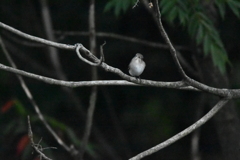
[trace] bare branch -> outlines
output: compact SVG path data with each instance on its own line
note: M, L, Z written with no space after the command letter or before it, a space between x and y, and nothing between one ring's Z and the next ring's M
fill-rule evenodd
M139 0L137 0L132 8L133 10L137 5L138 7Z
M191 133L198 128L204 124L214 116L229 100L227 99L222 99L206 114L200 119L196 122L184 130L180 132L174 136L163 142L141 153L131 158L130 160L137 160L141 159L158 151L168 146L182 138Z
M41 157L42 157L47 160L53 160L49 158L44 154L43 152L42 154L42 149L40 148L39 150L39 144L35 145L37 144L34 143L32 130L31 127L30 118L28 115L28 134L31 144L31 145L40 156Z
M56 41L55 38L53 30L53 27L50 13L48 4L48 0L38 0L40 1L42 17L43 21L43 25L45 30L47 39L52 41ZM57 48L53 47L47 47L47 49L48 49L51 62L51 63L57 74L58 79L67 80L67 78L64 72L63 71L60 61L60 60Z
M177 53L170 40L162 24L161 18L161 14L159 9L158 0L154 0L154 6L153 6L156 12L157 13L151 15L156 19L158 27L162 36L169 47L171 53L175 63L177 65L179 73L180 73L183 79L186 79L186 75L187 76L184 71L177 57ZM153 11L152 13L154 13Z
M160 82L148 80L141 79L141 83L134 77L132 77L123 73L120 69L116 68L110 66L105 63L101 63L100 67L101 67L106 71L114 73L118 75L122 78L128 81L143 85L159 87L175 88L182 87L186 87L190 85L187 85L189 84L195 88L218 96L232 98L239 98L240 96L240 90L236 89L220 89L208 86L192 79L185 75L185 79L188 84L184 81L174 82ZM23 37L27 38L34 41L59 48L73 50L77 47L73 45L69 45L48 41L41 38L35 37L24 33L4 24L0 22L0 27L4 28ZM26 72L2 65L0 65L0 68L3 70L10 71L19 74L29 76L33 78L40 79L44 77L42 76L38 76L33 74L29 74ZM99 62L100 60L95 56L87 49L83 46L80 49L83 53L95 62ZM51 79L51 81L47 83L56 84L59 82L53 81ZM176 53L175 49L173 48L175 50L171 50L174 56ZM164 35L167 40L169 40L169 38ZM46 79L42 80L46 82ZM175 59L177 63L176 56L175 58ZM73 87L72 85L69 86ZM178 69L181 70L181 68Z
M150 10L151 13L157 23L159 29L161 34L165 41L168 45L174 61L177 66L178 70L182 77L184 81L184 82L200 90L208 92L222 97L227 97L229 98L236 97L237 94L239 97L239 93L232 90L223 89L221 90L215 89L217 88L210 87L206 85L196 81L187 76L178 60L177 53L170 40L162 24L161 18L161 14L159 9L158 0L154 0L154 8L156 12L156 13L152 10ZM145 6L148 5L146 1L144 0L142 0Z
M0 69L21 75L39 80L49 84L59 85L73 88L76 87L90 86L97 85L127 85L136 86L130 82L124 81L111 81L85 81L77 82L69 81L57 80L55 79L42 76L31 73L26 72L21 70L12 68L2 64L0 64ZM148 80L141 79L141 85L146 86L169 88L179 89L190 90L198 91L199 90L194 87L186 85L183 81L171 82L164 82ZM196 81L193 82L196 84L201 85L201 88L205 88L203 90L218 96L225 97L239 98L240 96L240 89L220 89L208 86L203 84ZM129 76L125 74L120 70L116 68L106 65L108 64L102 63L101 65L106 71L110 71L117 74L124 79L127 79L136 83L140 83L136 79L136 78Z
M75 48L75 46L74 45L70 45L59 43L54 42L41 38L33 36L30 35L20 31L3 23L1 21L0 23L0 27L5 29L22 37L33 41L36 42L37 42L47 45L54 47L61 48L61 49L74 50Z
M2 37L4 40L6 44L6 41L9 41L20 44L24 46L32 47L36 48L39 47L37 48L43 47L47 47L44 45L36 42L28 41L30 40L20 38L15 36L16 35L10 34L10 32L2 30L4 31L0 32L2 33ZM9 39L7 39L3 37L7 37Z
M126 36L121 35L113 33L103 32L96 32L96 36L98 37L102 37L111 38L122 40L129 42L135 43L151 47L162 49L169 49L169 46L161 43L155 42L153 42L137 38ZM56 35L57 34L63 35L64 38L65 34L67 36L89 36L89 32L85 32L71 31L55 31ZM176 45L175 48L179 50L188 50L190 49L184 46Z
M2 36L3 41L4 39L4 43L8 51L14 55L18 60L23 62L25 65L27 62L28 66L31 66L31 69L34 70L38 71L40 74L44 74L48 76L51 76L56 77L56 73L45 65L46 64L41 64L38 60L33 58L30 56L26 54L25 50L20 47L17 46L10 41L5 38Z
M82 57L82 54L81 56L79 49L80 51L83 46L82 44L76 44L76 51L79 58L86 63L92 66L98 66L102 63L104 58L101 56L99 61L96 63L91 62L88 60Z
M105 46L106 42L106 40L100 47L100 51L101 57L103 62L105 62L104 52L103 51L103 47ZM101 62L101 59L100 60Z
M93 86L89 100L89 105L87 115L86 124L84 134L82 141L81 149L80 154L81 159L82 159L86 149L86 147L88 143L91 132L93 121L93 116L96 104L97 98L97 86Z
M96 36L98 37L102 37L111 38L122 40L129 42L135 43L151 47L162 49L169 49L168 45L166 45L161 43L149 41L133 37L125 36L113 33L103 32L96 32ZM44 47L44 45L29 41L20 39L16 37L12 36L7 32L3 32L3 35L7 36L9 39L19 44L31 47ZM89 32L69 31L55 31L54 33L58 35L62 35L58 38L56 39L60 40L65 38L63 37L70 36L89 36L90 33ZM189 50L189 48L180 45L176 45L175 48L178 50Z
M86 81L82 81L78 82L70 81L57 80L55 79L42 76L27 72L17 69L12 68L2 64L0 64L0 69L17 74L31 78L50 84L57 85L74 88L76 87L80 87L99 86L139 86L141 85L137 84L123 80L106 80ZM164 82L145 80L145 81L149 82L153 86L157 87L172 88L185 90L200 91L190 86L185 86L183 82L182 81L172 82Z
M191 136L191 160L201 160L200 147L200 142L201 128L199 128L193 132ZM202 117L202 115L204 115L203 111L205 107L205 101L206 103L205 96L206 95L201 94L198 98L198 103L196 103L194 107L196 108L195 111L194 121L196 121Z
M89 100L89 105L88 109L86 122L85 129L83 137L82 142L80 153L80 159L83 159L86 148L89 140L92 129L93 119L94 113L96 106L97 99L98 87L97 86L93 86L91 92L91 94ZM90 0L89 9L89 30L90 34L89 36L90 50L92 54L96 55L96 32L95 27L96 29L95 22L95 0ZM97 69L96 67L92 67L92 73L91 71L92 76L92 80L94 80L98 79L98 74ZM98 67L102 62L104 58L103 57L101 53L101 58L97 64Z
M17 79L18 78L21 85L27 97L34 108L39 118L43 123L44 125L53 136L59 144L60 145L66 150L72 154L74 154L78 151L73 150L75 149L71 147L68 147L54 131L49 124L48 124L40 110L31 93L31 92L22 77L23 76L17 75ZM10 64L15 68L17 68L17 67L10 55L6 49L4 44L0 36L0 44L3 50L3 51L7 58Z

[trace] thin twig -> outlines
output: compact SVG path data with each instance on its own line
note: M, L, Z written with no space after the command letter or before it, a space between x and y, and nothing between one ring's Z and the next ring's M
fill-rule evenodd
M42 17L43 21L43 25L45 30L47 39L52 41L56 41L53 30L52 22L50 13L48 4L48 0L38 0L40 1ZM67 80L67 78L64 72L63 71L60 61L59 54L57 48L48 46L47 49L48 49L51 63L57 74L58 79Z
M103 47L105 46L106 42L106 40L100 47L100 52L102 60L102 62L105 62L104 52L103 51ZM101 59L100 60L101 62Z
M40 120L42 121L44 125L53 136L56 140L64 149L73 154L74 152L74 154L78 151L76 151L72 148L67 146L61 139L54 131L51 127L47 122L42 114L40 110L31 93L31 92L22 77L23 76L17 75L16 75L19 80L20 83L27 97L34 108ZM17 68L17 67L10 55L6 49L6 48L1 37L0 38L0 44L4 53L6 56L10 64L15 68Z
M199 151L200 144L200 140L201 128L199 128L193 132L191 136L191 160L201 160L200 149ZM201 94L198 98L198 103L193 107L197 108L195 110L195 116L194 121L195 121L201 118L202 115L204 114L203 111L205 107L205 95Z
M0 23L0 27L5 29L22 37L28 39L32 41L41 43L47 45L54 47L61 48L61 49L74 50L75 48L75 46L74 45L70 45L59 43L54 42L41 38L27 34L16 29L1 22Z
M30 65L31 67L31 69L34 70L38 71L41 74L45 74L47 76L51 76L56 77L56 73L45 65L46 64L42 64L36 59L35 59L29 55L26 54L26 50L21 47L19 47L14 44L13 43L2 36L2 38L4 41L4 43L8 51L13 54L16 58L17 59L25 64L29 64L27 66L28 69Z
M121 35L119 34L104 32L96 32L96 36L98 37L102 37L109 38L117 39L125 41L139 44L151 47L162 49L169 49L169 47L168 45L156 42L148 41L146 40L133 37ZM89 32L70 31L69 31L55 31L56 34L59 34L63 36L61 37L70 36L89 36ZM184 46L177 45L174 47L178 50L188 50L190 49Z
M91 94L89 100L89 104L86 121L85 129L80 152L80 159L83 159L85 151L89 141L90 136L92 129L94 112L96 107L97 98L98 88L97 86L93 86L91 90ZM96 55L96 32L95 27L96 29L95 22L95 0L90 0L89 9L89 28L90 36L89 34L90 52L94 55ZM91 71L92 76L92 80L97 80L98 78L98 74L97 69L96 67L92 67L92 73ZM97 66L101 65L102 62L104 58L102 57L103 53L101 53L101 58L97 64Z
M218 96L231 98L236 96L238 94L240 94L240 93L236 93L239 91L227 89L222 89L222 91L219 90L218 91L212 88L214 87L210 87L206 85L196 81L187 76L178 60L176 49L173 46L162 24L161 18L161 14L159 9L158 0L154 0L154 8L156 12L155 12L152 10L150 11L152 15L157 23L159 29L162 36L169 47L171 53L174 61L178 69L178 70L182 77L184 82L200 90L208 92L216 95L217 92L219 93L218 95ZM141 1L145 4L143 5L147 5L147 2L144 0ZM224 93L225 91L224 96L221 92L223 91ZM215 90L214 93L211 91Z
M100 66L103 61L104 58L101 56L99 61L95 63L92 62L88 60L83 57L82 56L79 50L84 46L81 44L76 44L76 51L79 58L86 63L92 66Z
M206 85L196 81L186 76L185 81L181 81L179 82L183 85L180 87L185 87L190 85L200 90L216 95L223 97L234 98L239 98L240 96L240 90L238 89L220 89L212 87ZM70 45L58 43L50 41L40 38L29 35L13 28L0 22L0 27L1 27L18 35L23 37L34 41L59 48L71 50L75 50L77 46L73 45ZM159 87L163 86L163 83L154 81L146 80L141 79L141 82L137 81L136 78L127 75L123 73L120 69L110 66L105 63L101 63L100 67L102 67L105 71L109 71L114 73L118 75L122 78L128 81L144 85L151 86ZM97 62L101 61L95 56L87 49L83 46L82 46L80 50L84 53L91 59L96 62ZM3 65L0 65L0 68L3 70L11 71L15 73L24 74L26 75L25 71L15 70ZM173 85L170 81L165 83ZM176 88L176 85L171 87ZM173 55L175 55L175 52L173 52ZM166 37L164 37L168 39L170 38ZM42 77L41 75L39 78ZM181 70L181 68L178 69ZM30 75L33 76L33 74ZM187 80L187 85L186 83Z
M137 0L132 8L133 10L137 5L138 7L139 0Z
M161 18L161 14L159 8L158 0L154 0L154 6L153 6L156 12L155 14L157 15L153 15L156 19L158 27L162 36L169 47L171 53L175 63L177 65L179 73L180 73L183 79L186 79L186 75L187 76L184 71L177 57L177 53L175 48L173 46L164 28L162 24Z
M157 42L148 41L143 39L127 36L122 35L113 33L105 32L98 32L100 31L96 32L96 36L98 37L111 38L125 41L140 44L145 46L152 47L162 49L169 49L169 47L168 45ZM27 40L23 40L9 34L7 33L9 32L3 32L3 35L8 37L10 40L22 45L30 47L45 47L45 45L34 42L31 42ZM57 38L58 42L59 41L63 39L67 36L89 36L89 32L87 32L81 31L83 32L75 31L54 31L55 34L60 35L61 35L60 38ZM183 50L189 51L191 50L187 47L179 45L175 45L175 47L178 51Z
M86 149L88 143L92 128L93 121L93 117L96 104L97 98L97 86L93 86L89 100L89 105L87 115L86 124L83 139L82 137L82 142L80 154L81 159L82 159Z
M30 47L39 48L46 47L45 45L35 42L30 41L26 39L20 38L14 35L7 31L3 30L2 32L1 30L2 36L4 39L6 44L6 41L10 41L21 45ZM5 38L6 36L7 38L7 39Z
M42 157L47 160L53 160L49 158L44 154L43 152L42 154L42 150L41 146L39 150L39 144L36 145L34 142L33 137L32 128L31 130L30 116L28 116L28 134L31 144L31 145L40 156L40 160L41 158Z
M129 159L132 160L139 160L158 151L170 145L179 140L187 135L191 133L198 128L204 124L214 116L229 100L230 99L221 99L211 110L200 119L196 122L184 130L180 132L174 136L163 142L141 153Z

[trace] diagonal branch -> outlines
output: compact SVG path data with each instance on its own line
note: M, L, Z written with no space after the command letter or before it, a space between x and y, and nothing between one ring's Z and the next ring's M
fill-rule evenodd
M77 152L74 148L70 147L67 146L55 132L48 123L45 119L38 106L31 93L31 92L25 82L21 75L17 75L17 79L18 78L21 85L27 97L34 108L39 118L43 123L44 125L53 136L59 144L60 145L66 150L72 154L76 154ZM11 65L15 68L17 68L17 67L10 55L6 49L6 48L0 35L0 44L4 53L7 58L7 59Z
M39 0L41 8L41 12L42 16L43 24L46 34L47 39L52 41L56 41L55 38L53 30L53 27L50 13L48 4L48 0ZM52 66L55 70L59 79L67 80L67 78L64 72L63 71L60 61L59 53L58 52L57 48L51 47L47 47L47 48L49 52L50 59Z
M27 34L16 29L5 24L1 22L0 23L0 27L5 29L11 32L16 34L17 35L30 40L32 41L41 43L47 45L54 47L60 48L61 49L74 50L75 48L75 46L74 45L70 45L54 42L41 38Z
M85 151L89 141L90 136L92 129L93 119L94 113L96 106L97 99L98 87L97 86L93 86L91 90L91 92L89 100L89 105L87 113L87 117L86 122L84 134L82 139L82 143L80 153L80 159L83 159ZM90 36L89 34L90 50L92 54L96 55L96 39L95 14L95 0L90 0L89 9L89 28ZM97 69L96 67L92 67L92 71L91 72L92 80L94 80L98 79L98 74ZM103 56L101 56L101 58L97 64L97 66L101 65L101 64L103 60Z
M47 160L53 160L49 158L43 153L42 152L37 146L34 142L33 137L32 129L31 128L30 118L28 115L28 134L31 144L31 145L40 156L41 157L42 157Z
M159 8L158 0L154 0L154 5L153 5L155 12L150 12L154 18L157 23L158 27L159 30L163 38L169 47L171 54L175 63L177 67L179 72L184 80L187 76L184 71L178 59L176 50L173 45L168 36L163 26L161 19L161 14ZM144 4L146 4L145 2Z
M169 47L168 45L157 42L148 41L146 40L133 37L121 35L119 34L108 32L96 32L96 36L99 37L111 38L125 41L140 44L146 46L162 49L169 49ZM55 31L56 34L61 35L61 37L70 36L89 36L90 33L88 32L69 31L68 31ZM189 50L189 48L180 45L176 45L175 48L178 50Z
M222 91L219 90L214 90L217 88L210 87L206 85L196 81L187 76L182 67L178 59L176 50L172 44L162 24L161 17L161 15L159 7L158 0L154 0L154 10L156 11L150 10L150 12L154 18L157 24L161 34L165 41L168 45L174 61L178 69L178 70L182 77L185 83L189 84L189 85L194 87L200 90L208 92L214 94L218 92L219 93L218 96L224 97L228 97L230 98L234 97L240 93L238 93L232 90L222 89ZM143 3L146 7L147 3L146 0L142 0ZM226 93L221 93L219 92L225 92L226 90Z
M211 110L200 119L196 122L184 130L180 132L174 136L163 142L141 153L131 158L130 160L137 160L141 159L158 151L172 144L182 138L191 133L198 128L204 124L208 121L229 101L229 99L221 99Z
M148 80L141 79L141 83L135 78L123 73L120 69L110 66L105 63L101 63L100 67L104 69L105 71L114 73L118 75L122 78L128 81L139 84L148 86L161 87L165 87L174 88L192 86L200 90L219 96L224 97L239 98L240 96L240 90L238 89L220 89L208 86L192 79L185 75L185 81L173 82L160 82ZM0 27L12 32L18 35L31 40L37 42L63 49L71 50L75 50L77 46L73 45L70 45L58 43L50 41L44 39L29 35L0 22ZM13 72L19 74L29 76L34 78L39 79L43 78L43 76L40 76L24 72L24 71L14 69L10 67L0 64L0 69ZM81 46L81 52L85 53L86 57L87 56L95 62L99 62L100 60L95 56L87 49L83 46L82 48ZM56 81L51 81L48 83L56 84ZM174 56L177 63L178 62L175 55ZM182 75L184 76L183 72Z

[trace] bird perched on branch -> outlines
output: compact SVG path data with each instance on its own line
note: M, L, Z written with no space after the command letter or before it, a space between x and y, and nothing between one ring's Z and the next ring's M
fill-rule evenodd
M139 53L137 53L133 58L130 63L129 66L129 73L131 76L138 77L141 75L144 70L146 65L144 61L143 60L143 55Z

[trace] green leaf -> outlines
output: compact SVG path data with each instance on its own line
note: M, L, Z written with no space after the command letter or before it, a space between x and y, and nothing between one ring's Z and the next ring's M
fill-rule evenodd
M217 33L213 33L212 36L214 43L216 43L216 46L217 44L219 48L224 48L223 44L220 38L218 33L216 32Z
M203 26L201 25L199 25L198 28L196 40L198 46L200 43L202 43L204 35L203 28Z
M188 26L188 30L189 34L193 37L195 36L198 28L198 24L199 25L197 20L196 19L196 15L193 15L190 19L189 25Z
M178 14L177 7L173 7L175 8L171 8L173 9L169 12L168 17L170 18L168 18L170 22L173 22L175 18L176 18Z
M104 12L106 12L110 10L114 7L114 1L109 1L106 5L104 9Z
M15 103L15 107L18 113L22 116L26 116L28 112L27 111L20 101L16 100Z
M163 6L167 5L168 2L169 4L169 0L161 0L159 5L162 7Z
M210 50L210 44L211 46L210 38L207 34L206 36L205 34L203 44L204 54L205 56L208 55L208 54Z
M182 25L186 25L189 19L190 11L188 8L187 4L189 3L184 3L180 0L178 0L178 7L179 5L178 10L179 16L178 14L181 23Z
M116 16L119 16L120 14L120 12L122 8L121 3L117 2L119 3L116 3L114 12Z
M121 11L126 12L128 8L129 9L135 2L135 0L110 0L106 5L104 9L104 12L108 11L112 9L114 9L114 14L117 16L119 16L121 12Z
M219 34L210 18L206 15L204 9L203 5L201 5L200 0L183 1L181 0L161 0L162 12L165 16L168 21L172 23L177 18L182 25L187 27L189 35L196 40L197 45L203 44L203 51L205 56L210 54L212 58L214 65L218 67L223 74L226 69L225 68L226 63L228 60L227 54L225 50ZM235 14L240 14L239 11L240 2L236 2L236 0L214 0L215 3L222 18L224 18L226 10L226 3L228 3ZM233 4L238 3L235 5Z
M240 18L240 3L233 0L229 0L228 3L228 5L236 16L239 18Z
M213 44L210 45L210 50L213 61L214 64L216 65L218 61L218 57L217 54L219 53L216 53L216 49L217 50L215 45Z
M184 27L187 23L188 19L188 14L187 16L186 12L182 11L184 10L178 9L178 14L180 21L180 22Z
M213 26L212 26L205 21L202 20L201 23L203 25L206 30L206 32L210 32L209 33L213 32L214 29Z
M222 20L224 18L226 9L225 4L221 2L217 1L215 1L216 4L219 10L219 12L221 16Z
M163 3L161 3L162 8L161 12L163 15L167 15L172 9L175 5L176 7L176 0L172 0L170 1L168 0L167 2Z
M214 65L218 67L221 73L225 73L226 69L227 55L224 49L223 50L217 46L213 44L211 46L211 54L213 61Z
M60 129L64 131L66 130L67 126L59 121L51 117L47 117L45 116L48 121L51 125L52 126L56 128Z

